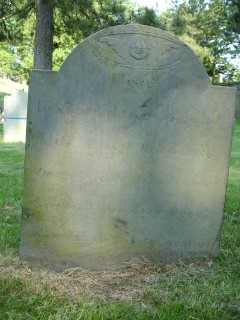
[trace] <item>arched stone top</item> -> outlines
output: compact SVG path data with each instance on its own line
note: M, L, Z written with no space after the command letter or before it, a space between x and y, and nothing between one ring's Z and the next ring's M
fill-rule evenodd
M115 67L123 68L138 69L148 71L157 71L168 68L177 69L183 67L187 79L192 73L196 79L198 77L209 85L209 78L202 64L194 52L182 41L168 32L148 26L133 24L128 25L111 27L100 31L94 34L86 39L76 47L66 60L61 69L62 73L73 65L75 69L78 67L77 61L81 63L84 62L92 57L95 62L104 64ZM84 60L76 59L80 54ZM88 52L85 56L83 52Z

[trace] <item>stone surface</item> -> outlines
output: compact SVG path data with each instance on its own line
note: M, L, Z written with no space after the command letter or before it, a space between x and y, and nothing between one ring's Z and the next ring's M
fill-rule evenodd
M180 40L161 30L139 25L116 26L96 33L77 46L64 63L59 73L46 71L34 71L31 79L29 100L22 230L20 257L37 265L60 270L75 266L91 269L110 268L118 266L134 257L145 257L149 259L173 261L203 256L215 256L219 249L219 235L223 212L230 154L236 90L211 86L206 72L194 53Z
M26 136L26 119L27 113L28 93L21 91L8 96L4 96L4 142L25 142Z

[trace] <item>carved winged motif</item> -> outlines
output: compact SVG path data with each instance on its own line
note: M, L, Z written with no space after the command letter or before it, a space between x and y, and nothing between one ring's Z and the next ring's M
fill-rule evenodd
M95 39L90 39L90 44L95 55L102 60L111 64L129 67L134 67L146 69L159 69L172 66L180 62L184 55L183 46L176 43L159 38L149 37L137 34L133 35L129 35L121 42L118 37L114 35L105 36L101 36Z

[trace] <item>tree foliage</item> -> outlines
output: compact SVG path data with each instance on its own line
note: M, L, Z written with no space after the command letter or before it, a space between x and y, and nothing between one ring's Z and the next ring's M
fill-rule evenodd
M91 34L103 28L120 24L135 23L145 24L167 30L175 34L192 47L204 64L210 76L215 80L219 72L225 73L231 80L236 76L236 71L229 61L229 57L235 57L239 54L240 24L240 0L190 0L186 1L174 0L173 8L160 15L153 9L146 7L136 8L131 0L43 0L54 5L53 70L58 70L66 57L78 43ZM1 73L15 79L29 78L30 71L33 67L34 43L36 16L35 4L37 0L2 0L0 6L0 47Z
M229 58L234 58L238 56L240 51L239 45L240 43L240 36L239 29L240 25L239 16L239 2L235 0L189 0L184 2L180 1L175 1L173 9L169 11L165 17L167 20L168 30L170 30L189 44L198 55L214 82L216 81L218 73L224 73L229 80L234 80L237 71L231 63Z
M56 0L43 0L54 6L54 28L53 51L53 65L55 70L59 68L61 64L72 49L76 45L84 38L94 32L106 27L130 22L132 13L133 7L128 0L70 0L66 1ZM27 31L33 20L36 20L36 5L40 0L2 0L0 11L0 42L7 42L11 45L8 47L8 54L12 50L11 46L14 47L21 60L24 71L22 74L26 75L26 72L33 68L33 60L29 58L29 53L33 54L33 48L34 42L32 39L35 35L35 27L31 26L31 30ZM18 69L12 69L10 73L8 68L4 68L4 74L13 78L17 77L21 78ZM22 51L25 46L26 52ZM29 38L25 39L28 34Z
M165 24L164 20L159 17L154 9L146 7L139 7L133 14L133 22L158 28L165 30Z

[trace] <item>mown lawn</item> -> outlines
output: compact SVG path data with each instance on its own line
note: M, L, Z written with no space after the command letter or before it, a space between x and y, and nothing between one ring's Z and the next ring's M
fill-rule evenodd
M62 273L56 273L45 270L38 270L18 261L18 255L20 238L21 204L23 176L24 144L2 143L2 125L0 125L0 291L0 320L53 319L73 320L78 319L108 320L121 319L141 320L150 319L172 320L179 319L224 319L240 319L240 149L240 121L235 126L228 187L221 240L222 248L217 258L213 260L203 259L190 264L181 263L164 265L152 263L143 259L133 261L124 267L113 271L106 271L90 272L80 268L70 269Z

